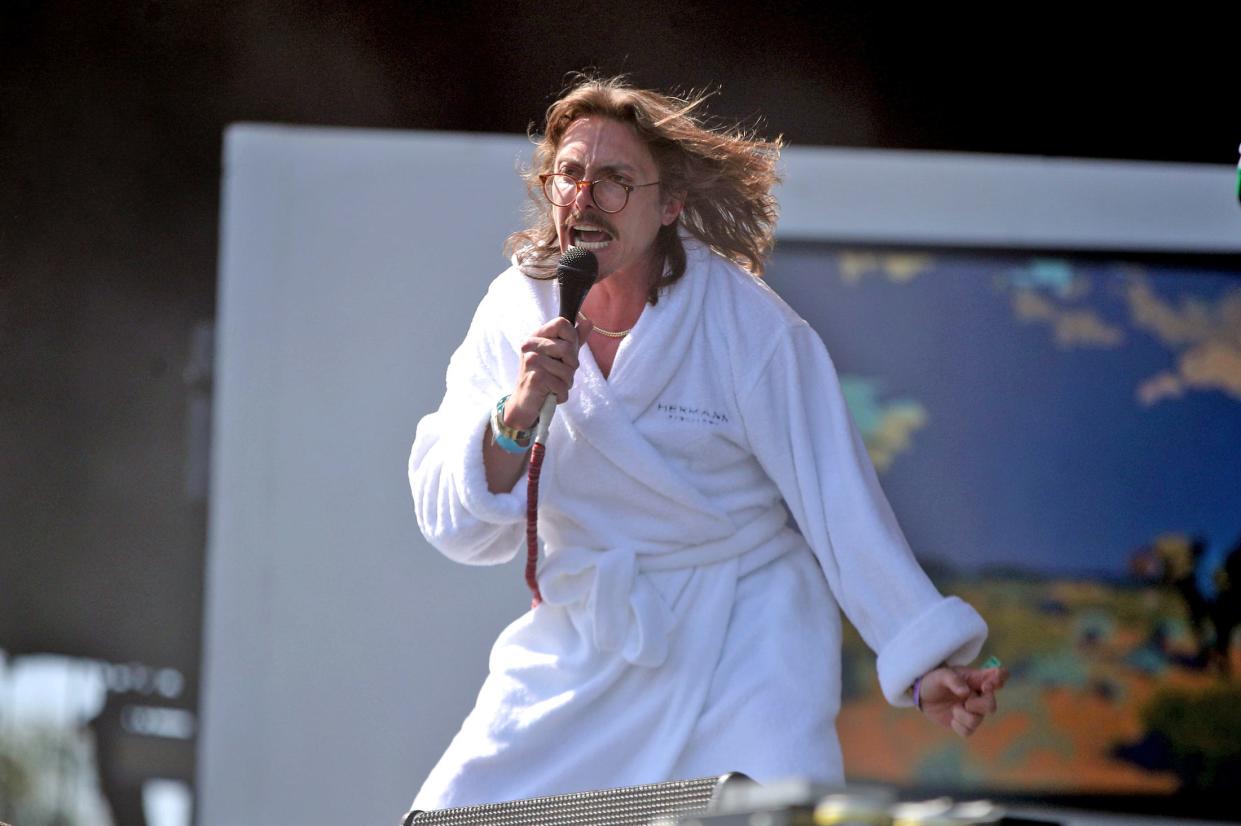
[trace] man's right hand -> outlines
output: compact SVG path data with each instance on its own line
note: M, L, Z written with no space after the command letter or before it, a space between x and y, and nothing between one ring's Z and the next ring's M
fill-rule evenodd
M593 324L583 317L575 326L565 319L559 317L538 328L521 346L521 362L516 388L504 405L504 422L507 426L522 430L531 430L537 422L544 400L550 395L555 395L558 405L567 401L579 363L578 352L593 328Z

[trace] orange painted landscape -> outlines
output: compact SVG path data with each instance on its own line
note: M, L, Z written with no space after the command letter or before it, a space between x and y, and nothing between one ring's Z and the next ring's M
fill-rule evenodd
M1215 790L1236 782L1241 737L1241 645L1231 647L1232 680L1217 665L1197 661L1197 645L1174 594L1158 586L1134 587L1086 581L1029 581L995 579L946 587L978 607L992 630L982 658L994 653L1013 672L1000 697L1000 711L967 742L909 710L890 708L878 691L872 655L852 629L847 629L845 646L846 702L837 723L850 778L908 786L1064 794L1166 794L1190 787Z

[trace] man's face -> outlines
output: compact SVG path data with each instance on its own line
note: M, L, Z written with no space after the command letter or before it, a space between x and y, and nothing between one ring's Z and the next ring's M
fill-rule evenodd
M565 207L552 206L561 252L574 245L589 249L598 258L600 278L620 272L631 272L644 279L649 276L656 236L661 226L672 223L680 212L681 204L677 199L662 200L659 186L646 186L633 189L625 207L619 212L609 214L598 209L587 189L580 189L573 203ZM553 171L566 173L582 180L610 179L628 185L646 184L659 180L657 166L648 148L629 125L605 117L587 116L573 121L564 134L555 157Z

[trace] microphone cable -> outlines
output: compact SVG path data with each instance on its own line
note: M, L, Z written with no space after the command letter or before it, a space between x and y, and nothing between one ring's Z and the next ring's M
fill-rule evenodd
M538 547L537 525L539 480L545 453L545 445L556 403L555 395L550 395L544 402L535 431L528 464L526 530L527 557L525 571L526 583L532 594L532 610L543 601L537 579ZM571 246L562 257L557 269L557 278L559 289L560 316L574 323L586 294L594 283L598 273L597 259L591 251Z

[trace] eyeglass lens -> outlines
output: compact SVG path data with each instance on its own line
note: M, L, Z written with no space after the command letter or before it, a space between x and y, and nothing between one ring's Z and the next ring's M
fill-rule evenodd
M589 186L593 202L601 210L608 213L620 211L627 204L628 192L622 184L606 179L599 179ZM548 177L544 187L547 196L556 206L570 206L576 197L578 186L577 180L571 176L563 173L555 173Z

